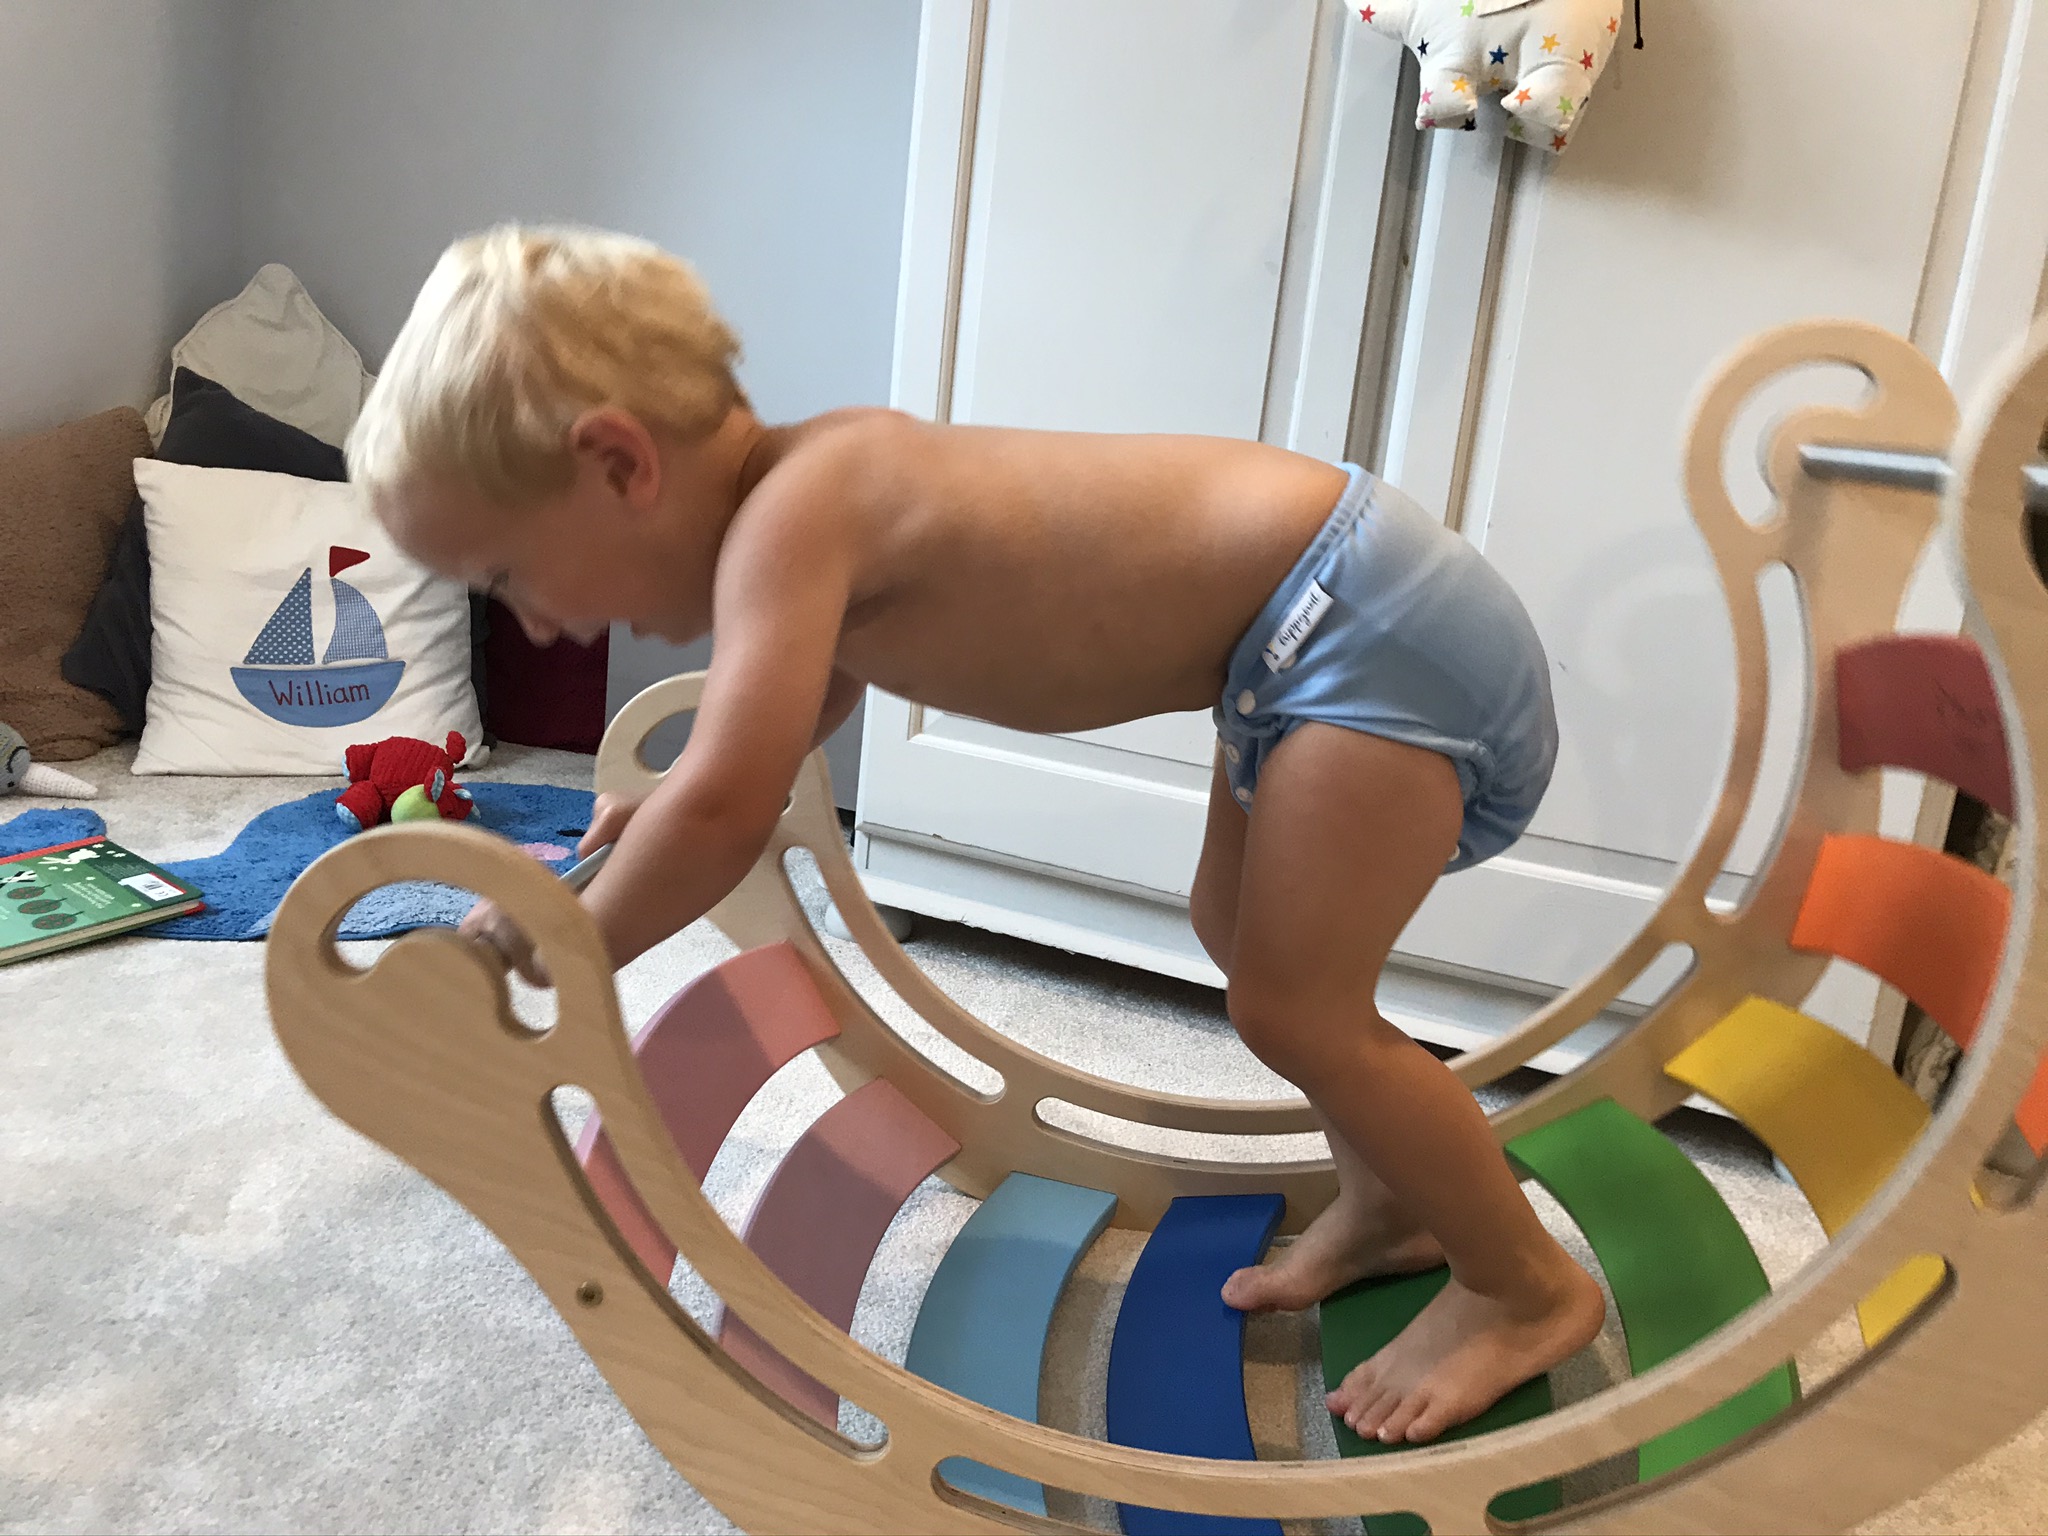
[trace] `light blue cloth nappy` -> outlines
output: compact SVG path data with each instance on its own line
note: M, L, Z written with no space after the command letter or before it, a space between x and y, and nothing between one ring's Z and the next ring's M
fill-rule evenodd
M1508 583L1462 536L1444 527L1405 494L1348 463L1349 484L1321 530L1233 651L1215 719L1234 796L1248 809L1253 803L1262 761L1297 725L1311 721L1345 727L1438 752L1454 762L1466 809L1459 844L1447 870L1460 870L1498 854L1520 837L1540 803L1554 767L1558 737L1545 654L1532 622Z

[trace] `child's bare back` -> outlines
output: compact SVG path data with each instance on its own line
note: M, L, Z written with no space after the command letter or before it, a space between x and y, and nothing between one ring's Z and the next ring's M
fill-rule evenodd
M1265 445L1213 438L1059 433L925 424L895 412L857 409L771 432L755 465L767 465L732 521L720 559L765 569L842 565L847 591L833 658L850 677L932 706L1028 731L1081 731L1166 711L1208 709L1218 699L1230 651L1328 515L1347 479L1335 466Z

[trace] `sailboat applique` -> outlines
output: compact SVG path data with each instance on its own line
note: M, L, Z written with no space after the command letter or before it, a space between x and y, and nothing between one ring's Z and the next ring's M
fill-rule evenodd
M364 720L381 708L393 695L407 663L389 658L383 626L363 592L339 578L341 572L370 558L367 552L331 545L328 563L335 615L333 633L317 666L312 621L312 569L307 567L262 628L240 666L229 669L244 700L266 716L287 724L318 727L350 725Z

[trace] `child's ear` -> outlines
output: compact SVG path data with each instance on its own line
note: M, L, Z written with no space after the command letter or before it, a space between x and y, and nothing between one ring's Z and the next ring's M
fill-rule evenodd
M649 500L659 486L660 464L656 443L644 424L630 414L608 406L587 410L573 422L569 436L572 450L595 460L612 492L624 499Z
M623 498L629 495L638 467L630 452L614 444L602 451L607 483L614 493Z

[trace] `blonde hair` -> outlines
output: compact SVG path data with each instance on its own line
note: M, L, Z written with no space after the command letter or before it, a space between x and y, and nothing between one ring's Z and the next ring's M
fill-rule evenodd
M376 492L422 471L459 477L502 505L517 505L566 486L574 474L568 431L581 412L601 404L623 408L652 428L687 438L709 432L744 398L732 371L740 348L691 267L647 241L594 230L507 225L461 239L447 248L421 290L347 441L349 476Z

